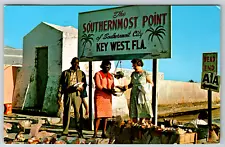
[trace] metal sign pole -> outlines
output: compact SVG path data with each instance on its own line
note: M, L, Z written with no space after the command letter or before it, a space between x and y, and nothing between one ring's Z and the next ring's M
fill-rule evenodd
M89 61L89 126L90 130L93 130L93 116L92 101L92 61Z
M154 124L157 125L157 69L158 71L157 59L153 59L153 73L152 77L154 85L152 88L152 102L153 116L154 116L152 121L153 121Z
M210 90L208 90L208 122L209 128L211 131L212 127L212 91Z
M208 91L208 124L210 131L212 128L212 91L217 92L219 92L219 88L220 78L217 74L218 53L216 52L213 52L209 53L203 53L202 60L202 74L201 89L209 90Z

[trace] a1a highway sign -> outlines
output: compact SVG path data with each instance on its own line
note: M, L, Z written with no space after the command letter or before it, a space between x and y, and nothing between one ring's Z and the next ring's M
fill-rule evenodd
M213 92L219 92L220 86L220 76L219 76L215 73L214 72L210 73L206 72L202 72L201 88L202 89L215 91Z

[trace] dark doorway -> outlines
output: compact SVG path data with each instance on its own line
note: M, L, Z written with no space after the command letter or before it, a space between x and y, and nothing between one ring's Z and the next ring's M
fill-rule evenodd
M36 48L36 87L37 93L36 102L36 108L40 110L42 109L43 105L44 99L46 88L48 77L48 47L38 47L40 48Z

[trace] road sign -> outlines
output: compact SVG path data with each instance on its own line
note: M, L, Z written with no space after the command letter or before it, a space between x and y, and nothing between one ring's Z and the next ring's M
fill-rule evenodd
M219 92L220 86L220 76L217 75L217 64L218 56L216 52L212 53L203 53L202 64L202 76L201 85L201 89L205 89L208 90L208 124L210 129L212 129L212 91L217 92Z
M202 72L201 88L202 89L215 91L213 92L219 92L220 84L220 76L219 76L215 73Z
M202 72L212 72L217 74L217 66L218 54L215 52L211 52L213 53L203 53L203 57L202 62L203 63L202 66Z

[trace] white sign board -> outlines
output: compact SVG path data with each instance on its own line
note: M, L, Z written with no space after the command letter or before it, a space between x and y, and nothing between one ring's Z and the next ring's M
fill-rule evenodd
M171 58L171 6L149 6L127 6L101 10L81 13L79 13L78 34L78 55L81 61L90 61L101 60L105 58L113 60L129 60L134 58L151 59L167 58Z

